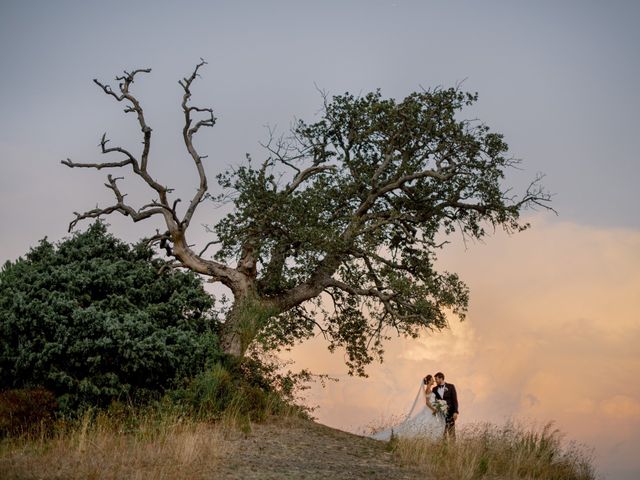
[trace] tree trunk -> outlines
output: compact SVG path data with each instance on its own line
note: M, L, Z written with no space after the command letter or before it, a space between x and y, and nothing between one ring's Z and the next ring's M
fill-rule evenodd
M235 298L233 304L226 317L221 330L221 335L220 342L222 350L226 353L238 357L243 357L248 348L258 335L268 320L278 313L273 306L268 305L267 302L261 299L253 292L243 296Z
M245 353L239 335L234 331L231 319L229 315L225 320L221 333L220 344L222 351L236 357L243 357Z

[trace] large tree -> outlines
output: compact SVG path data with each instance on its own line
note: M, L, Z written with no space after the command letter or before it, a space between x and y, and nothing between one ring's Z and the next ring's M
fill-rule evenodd
M390 331L415 337L423 329L445 328L447 308L463 318L468 304L468 289L455 273L439 272L434 267L435 254L453 231L474 239L484 237L486 226L516 231L529 227L518 219L523 208L539 205L545 208L549 199L537 176L523 194L516 198L502 184L505 171L519 162L511 157L502 136L480 122L458 119L459 111L475 102L478 96L456 88L424 90L409 95L401 101L383 98L379 91L360 96L348 94L325 98L321 118L312 124L297 120L288 135L270 138L260 163L250 161L218 176L219 185L230 192L235 209L210 228L217 236L197 254L186 238L195 211L204 200L222 201L222 196L210 195L203 157L192 141L201 128L215 126L214 110L191 105L192 86L206 62L202 62L182 81L183 142L199 176L198 190L182 210L171 196L172 190L154 177L149 170L152 133L139 99L130 91L135 78L151 69L134 70L117 77L117 90L94 79L101 89L135 115L143 136L142 149L138 154L122 147L110 147L104 134L101 143L102 153L121 157L113 162L79 164L68 159L61 162L70 167L130 169L155 192L156 200L137 209L126 202L114 176L108 174L106 186L114 192L116 203L77 214L70 228L80 220L119 212L137 222L156 215L162 217L167 230L152 237L181 266L228 286L234 296L222 329L222 345L228 353L241 356L257 337L269 345L290 344L320 332L328 340L330 349L340 346L346 348L350 370L363 374L363 366L382 353L382 343ZM213 254L205 254L212 244L218 247Z

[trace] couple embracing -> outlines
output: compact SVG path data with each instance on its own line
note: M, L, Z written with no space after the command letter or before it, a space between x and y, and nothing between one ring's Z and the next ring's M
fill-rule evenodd
M433 385L434 381L430 374L423 379L425 386L425 394L427 397L426 403L434 416L440 415L444 420L444 435L455 438L455 423L459 414L458 409L458 404L457 393L455 385L445 382L445 375L441 372L435 373L435 385Z
M423 378L415 401L406 419L401 423L395 426L376 433L372 437L379 440L387 440L393 435L401 437L450 438L455 439L455 425L458 415L458 402L456 389L453 384L445 382L445 376L441 371L434 376L428 375ZM412 415L418 403L422 403L422 407L413 417Z

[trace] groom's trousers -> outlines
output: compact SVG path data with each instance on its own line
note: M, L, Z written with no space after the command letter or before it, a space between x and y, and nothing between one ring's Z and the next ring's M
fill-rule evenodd
M451 417L447 417L445 421L445 426L444 435L445 439L455 440L456 436L455 427L455 420Z

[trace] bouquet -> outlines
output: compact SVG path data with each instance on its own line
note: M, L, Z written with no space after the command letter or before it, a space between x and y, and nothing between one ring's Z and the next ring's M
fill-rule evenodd
M448 409L447 401L439 399L435 401L433 405L436 411L436 413L444 417L446 416Z

